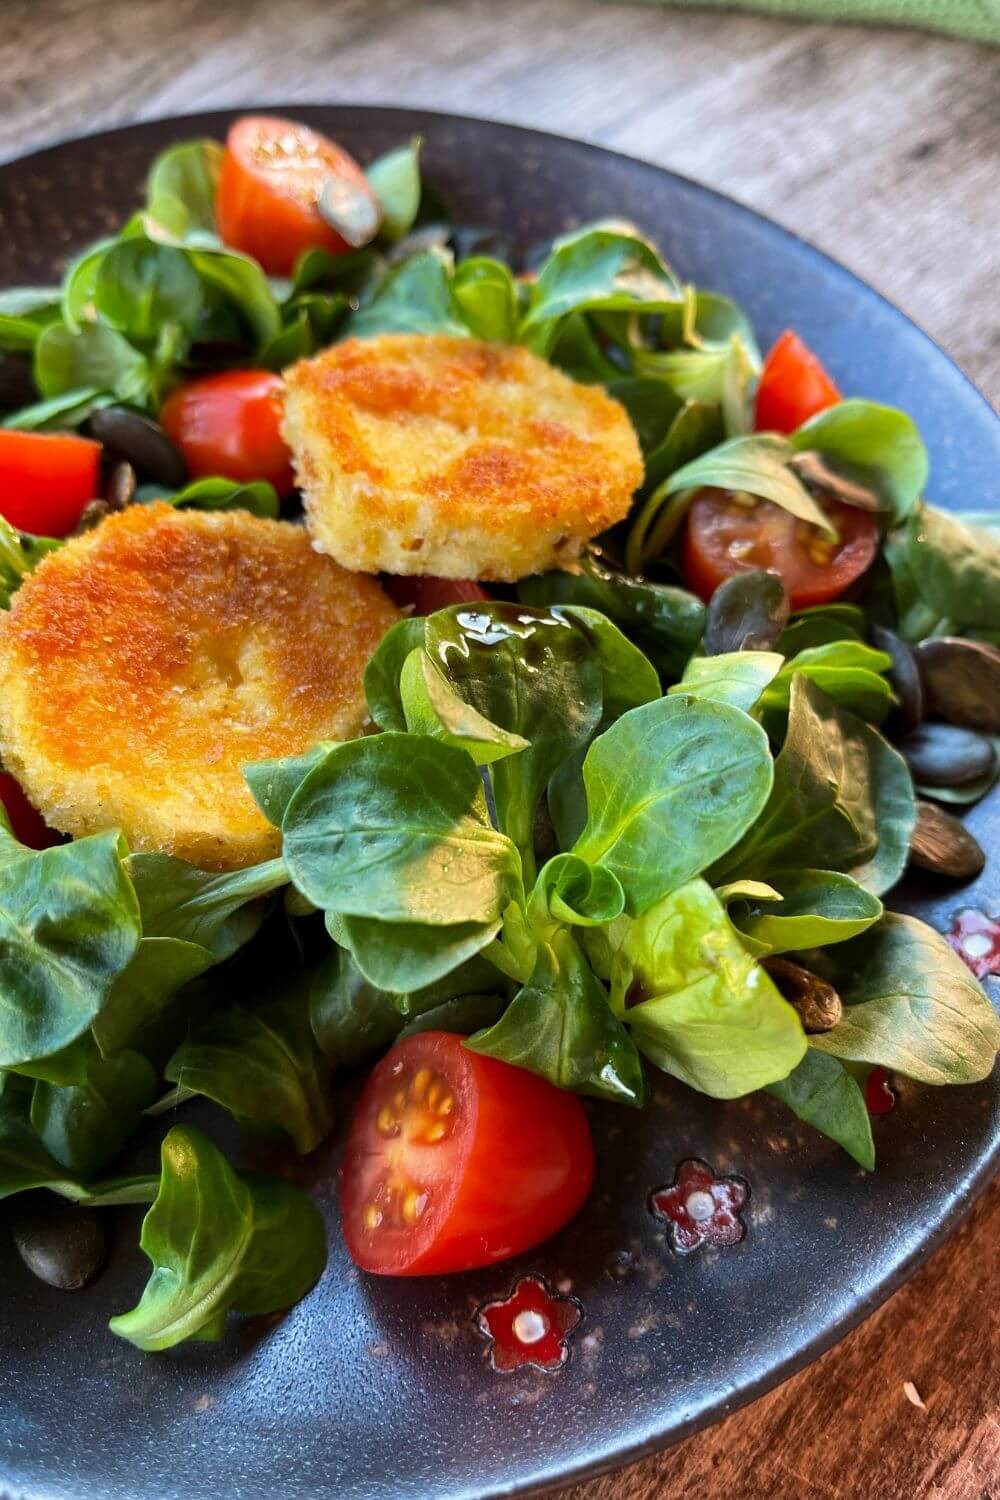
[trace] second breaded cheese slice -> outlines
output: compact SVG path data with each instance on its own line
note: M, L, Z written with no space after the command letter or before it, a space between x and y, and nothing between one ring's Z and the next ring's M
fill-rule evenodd
M350 575L314 550L303 527L256 518L245 512L180 511L160 503L131 507L48 556L23 584L0 622L0 756L53 828L75 835L119 828L134 849L174 853L208 869L249 866L278 852L281 836L261 815L243 779L242 765L301 752L319 740L351 738L362 729L366 711L361 679L366 662L398 612L373 580Z
M599 387L581 385L525 349L448 336L395 334L345 341L287 371L283 430L292 450L310 529L318 546L344 566L361 571L509 581L564 564L578 556L587 541L625 516L644 473L638 442L624 409Z

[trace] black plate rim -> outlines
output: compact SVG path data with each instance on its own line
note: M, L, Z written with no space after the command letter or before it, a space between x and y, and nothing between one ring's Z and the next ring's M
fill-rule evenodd
M488 116L369 101L257 100L210 109L158 115L105 129L56 137L27 152L0 160L0 178L8 167L27 167L87 141L106 143L171 126L196 126L204 131L245 113L272 113L301 117L334 111L381 117L411 131L416 118L453 125L476 124L514 133L543 146L552 141L643 168L725 205L728 210L769 228L798 247L852 289L858 288L903 320L937 354L950 364L997 424L1000 413L957 360L903 308L825 250L771 216L730 195L695 178L645 158L587 140ZM542 1467L515 1481L475 1491L475 1500L498 1500L501 1496L550 1494L577 1483L616 1471L674 1446L752 1403L819 1359L893 1296L961 1225L1000 1169L1000 1136L972 1171L958 1180L943 1203L938 1219L907 1257L836 1322L760 1376L713 1402L664 1433L649 1433L633 1443L619 1445L596 1459L591 1455L542 1478ZM21 1500L21 1496L0 1487L0 1500Z

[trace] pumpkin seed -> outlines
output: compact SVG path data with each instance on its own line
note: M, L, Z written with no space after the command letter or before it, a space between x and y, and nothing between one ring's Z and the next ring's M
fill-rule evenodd
M996 752L991 742L980 734L968 729L940 723L924 723L898 745L910 767L914 780L929 787L945 787L960 786L986 777L996 770Z
M339 175L329 177L316 205L321 216L354 250L369 244L377 233L380 225L380 211L370 191L346 176Z
M822 496L829 496L849 506L872 513L885 509L883 502L874 490L853 480L829 466L819 453L809 450L794 454L788 464L808 488Z
M834 987L811 971L784 957L774 956L763 959L763 965L784 997L797 1012L807 1033L816 1034L833 1029L842 1019L843 1003Z
M23 1262L34 1275L49 1285L62 1290L79 1290L97 1275L107 1256L109 1244L106 1222L100 1215L54 1198L15 1219L12 1227L15 1244Z
M781 580L776 574L761 570L750 570L732 575L715 590L707 609L704 642L706 654L717 655L740 650L769 650L773 648L787 624L790 609L788 596Z
M160 425L152 419L121 406L111 406L92 413L89 424L90 432L117 456L128 461L141 479L173 489L181 487L187 478L187 470L182 454Z
M134 503L137 489L137 476L131 464L124 460L115 464L109 472L102 487L102 497L110 511L120 511Z
M959 637L943 637L923 641L914 650L923 686L927 712L952 724L995 734L1000 733L1000 649L992 645Z
M916 823L910 844L910 859L912 864L933 873L961 880L970 879L981 873L985 865L985 854L978 842L959 820L936 805L918 800Z
M921 676L913 651L909 645L892 630L882 626L872 625L870 631L872 645L888 654L893 661L887 676L898 701L890 716L887 727L897 737L908 735L921 724L924 714L924 696Z
M83 508L73 534L79 536L95 528L110 513L111 507L104 498L96 498L86 503Z

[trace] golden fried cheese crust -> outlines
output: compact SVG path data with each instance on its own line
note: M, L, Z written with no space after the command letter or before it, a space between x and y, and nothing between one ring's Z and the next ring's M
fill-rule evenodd
M625 516L644 474L639 445L624 409L597 386L582 386L525 349L448 336L393 334L342 343L292 367L285 375L284 434L292 450L310 529L318 546L346 567L362 571L510 581L566 563L579 554L587 540Z
M247 762L301 752L319 739L342 739L359 733L365 717L362 668L398 612L373 580L350 575L314 550L303 527L256 518L243 511L203 513L157 504L132 506L47 557L22 585L0 625L0 757L53 827L77 835L119 827L135 850L172 852L208 869L236 869L276 854L281 836L260 814L241 776Z

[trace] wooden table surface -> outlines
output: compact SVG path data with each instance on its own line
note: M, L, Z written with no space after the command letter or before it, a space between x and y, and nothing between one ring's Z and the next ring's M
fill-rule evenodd
M752 204L823 247L899 303L951 352L996 404L1000 399L1000 196L1000 52L915 33L797 25L760 18L608 5L590 0L125 0L3 0L0 33L0 160L63 136L163 114L278 100L411 104L494 117L588 139L673 167ZM824 1358L764 1399L668 1453L571 1491L572 1500L638 1500L675 1493L689 1500L780 1500L815 1496L830 1500L1000 1500L1000 1319L996 1313L1000 1188L996 1183L951 1242L883 1309ZM910 1380L926 1404L921 1410L903 1392Z

